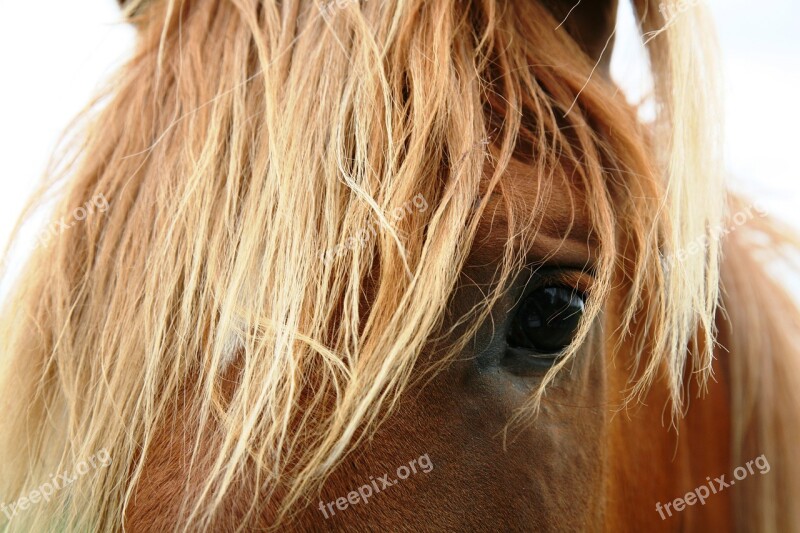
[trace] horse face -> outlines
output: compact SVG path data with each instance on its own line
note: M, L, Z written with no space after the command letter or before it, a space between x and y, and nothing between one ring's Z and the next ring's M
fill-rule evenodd
M541 267L521 271L459 358L427 384L407 393L403 402L372 441L364 444L335 472L323 490L318 503L309 507L308 526L320 522L361 530L393 529L404 523L414 530L543 530L557 523L573 531L600 524L605 462L607 364L599 317L577 356L549 388L535 423L508 427L509 420L523 407L557 357L554 353L573 338L575 322L591 289L593 250L583 209L570 204L580 198L563 183L553 191L540 230L527 255ZM460 286L453 297L449 317L460 317L481 302L491 281L506 233L502 198L489 207ZM508 188L517 191L521 200L535 197L536 175L525 163L512 162L506 177Z

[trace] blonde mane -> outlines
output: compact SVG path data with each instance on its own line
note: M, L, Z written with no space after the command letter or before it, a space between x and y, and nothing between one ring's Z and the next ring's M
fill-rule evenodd
M571 359L611 291L622 291L619 327L613 333L631 365L629 399L636 402L654 383L668 388L675 419L685 410L685 372L693 373L701 390L710 376L720 295L720 247L712 235L725 213L714 38L701 9L674 22L648 43L660 112L655 125L642 125L613 85L597 73L586 83L593 67L549 12L535 2L385 0L324 3L297 0L287 2L142 0L125 8L140 32L136 51L88 113L85 127L74 135L75 158L65 161L43 189L57 193L56 220L100 193L110 202L107 211L74 227L32 255L0 318L3 360L0 497L14 499L102 449L110 452L111 464L79 479L7 526L9 531L120 529L155 436L177 409L193 413L190 459L197 490L185 498L186 531L212 523L231 488L247 479L254 486L250 513L272 501L277 525L306 500L344 456L375 431L405 389L452 358L468 340L525 260L523 251L542 223L540 210L511 209L508 241L486 304L463 318L458 340L442 350L431 369L420 363L425 348L446 337L442 320L492 193L513 198L502 178L510 158L527 158L541 175L542 200L552 180L567 179L588 199L593 238L600 242L597 277L584 326L565 358L551 370L517 421L531 422L548 384ZM666 25L654 2L635 1L644 34ZM703 253L690 255L676 268L664 268L664 261L700 238L711 243ZM775 529L785 508L759 517L766 529Z

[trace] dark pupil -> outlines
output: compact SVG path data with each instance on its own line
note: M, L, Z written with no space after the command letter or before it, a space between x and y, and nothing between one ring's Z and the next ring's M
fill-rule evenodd
M534 291L525 298L514 320L509 337L509 342L512 346L520 348L529 348L540 354L556 354L569 345L577 331L585 306L584 297L573 289L562 287L543 287Z

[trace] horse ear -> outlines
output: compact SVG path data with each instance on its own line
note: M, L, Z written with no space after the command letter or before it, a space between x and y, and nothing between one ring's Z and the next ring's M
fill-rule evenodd
M565 29L595 63L605 71L609 68L611 53L613 48L618 4L618 0L544 0L544 4L548 7L558 21L564 23L558 30Z
M144 4L150 0L117 0L117 2L126 17L129 21L133 21L135 17L141 13Z

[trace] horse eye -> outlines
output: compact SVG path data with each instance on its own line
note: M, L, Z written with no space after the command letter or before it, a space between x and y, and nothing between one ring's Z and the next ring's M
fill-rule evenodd
M526 296L512 321L507 340L510 348L533 352L533 355L553 361L571 343L575 336L585 307L585 296L575 289L561 286L539 287Z

